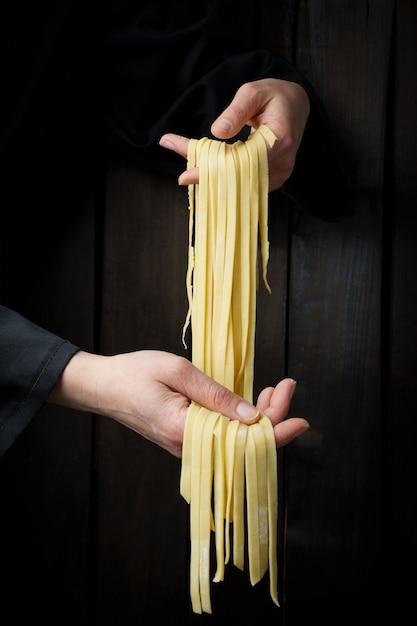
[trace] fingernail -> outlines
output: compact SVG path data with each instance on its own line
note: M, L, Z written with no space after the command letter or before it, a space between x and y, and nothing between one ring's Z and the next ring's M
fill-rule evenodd
M174 150L174 144L171 142L163 138L161 138L160 143L159 141L160 146L165 148L167 149Z
M292 398L295 392L297 384L297 381L293 379L292 380L293 386L291 392L291 398Z
M303 434L308 430L310 429L310 424L307 424L305 425L299 429L299 431L295 434L295 438L296 438Z
M237 415L247 422L252 423L258 420L259 416L259 412L254 406L249 403L245 401L241 401L238 405L236 409Z
M217 120L213 125L220 129L226 131L224 132L228 132L232 129L232 125L231 124L228 120L221 118Z

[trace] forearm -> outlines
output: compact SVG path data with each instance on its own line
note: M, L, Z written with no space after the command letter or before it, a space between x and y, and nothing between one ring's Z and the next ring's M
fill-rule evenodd
M81 411L96 412L103 411L102 404L99 400L101 395L99 382L103 379L110 365L107 361L111 358L103 356L89 353L80 350L71 358L48 397L48 402L54 404L64 406Z

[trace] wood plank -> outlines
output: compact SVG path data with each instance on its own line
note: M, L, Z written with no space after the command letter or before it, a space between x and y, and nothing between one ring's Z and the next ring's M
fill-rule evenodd
M378 618L381 602L380 557L381 534L380 489L381 408L380 404L381 256L382 201L384 166L384 137L392 11L392 2L373 3L325 2L303 5L299 15L298 64L315 86L327 109L338 136L348 152L358 203L356 216L338 224L326 224L311 217L296 214L293 225L290 285L289 338L289 372L299 383L292 410L310 419L311 430L288 447L288 509L286 575L286 618L291 625L311 618L323 624L337 623L348 624L357 619L359 605L361 623Z
M416 144L417 130L416 114L417 108L417 83L409 77L414 76L417 57L417 5L409 0L396 3L396 27L394 41L394 60L391 93L390 147L393 151L386 203L387 218L386 231L386 244L393 252L387 255L384 300L387 314L386 327L390 361L385 373L386 393L384 393L386 424L383 468L384 487L388 487L385 510L387 514L386 535L390 544L389 561L389 593L392 623L404 623L413 608L414 600L414 577L409 575L409 564L415 561L417 550L415 531L415 504L417 497L415 475L415 443L417 434L415 382L417 378L417 290L416 286L417 264L417 212Z

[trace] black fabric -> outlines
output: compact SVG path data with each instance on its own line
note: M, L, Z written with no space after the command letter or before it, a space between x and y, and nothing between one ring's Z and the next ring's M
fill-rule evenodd
M42 407L60 373L78 349L70 343L33 324L18 314L0 305L0 455L4 453Z
M336 220L352 211L352 193L348 180L339 166L328 130L326 114L311 85L285 60L265 50L244 50L230 32L225 32L211 2L207 0L158 1L128 0L46 0L34 2L16 0L13 4L2 4L0 11L2 122L0 139L1 197L7 199L11 186L19 183L24 175L23 163L33 163L54 151L54 146L71 142L73 136L92 134L100 141L102 137L151 167L176 175L185 167L182 158L158 146L162 133L173 132L192 137L207 136L212 122L230 101L239 86L245 82L266 77L275 77L301 83L310 95L311 114L293 174L283 189L297 204L324 219ZM0 307L0 452L4 452L42 406L65 365L78 348L31 323L9 309Z

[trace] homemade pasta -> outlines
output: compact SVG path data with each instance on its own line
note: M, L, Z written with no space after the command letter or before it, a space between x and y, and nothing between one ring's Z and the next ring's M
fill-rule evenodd
M199 167L199 184L189 186L189 251L187 281L189 308L183 332L184 342L187 329L191 325L192 362L215 380L252 402L253 391L256 296L258 280L258 249L260 244L263 280L269 291L266 275L269 251L268 234L268 166L265 140L272 146L276 138L267 127L262 126L246 140L230 144L206 138L189 141L188 168ZM224 580L226 564L230 561L243 571L247 554L250 581L253 586L269 571L271 597L278 606L277 585L277 463L274 433L270 420L262 414L256 424L248 426L191 403L187 416L184 434L180 492L190 505L191 556L190 561L190 593L193 611L211 613L210 570L211 539L213 531L216 568L212 581L217 582ZM233 523L233 542L230 534Z

